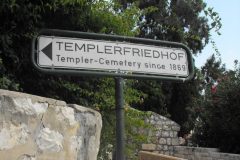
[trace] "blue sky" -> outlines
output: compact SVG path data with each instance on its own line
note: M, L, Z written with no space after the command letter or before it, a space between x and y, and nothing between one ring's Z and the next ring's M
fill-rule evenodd
M233 69L234 67L234 61L236 58L239 62L240 60L240 7L240 0L205 0L209 7L213 7L214 11L218 12L218 13L222 20L222 27L220 31L222 35L218 36L216 33L212 32L211 33L213 39L216 43L217 47L219 50L221 55L222 63L225 63L227 69ZM195 65L199 68L204 65L204 64L209 57L215 52L210 43L204 48L204 49L200 55L198 55L195 59Z

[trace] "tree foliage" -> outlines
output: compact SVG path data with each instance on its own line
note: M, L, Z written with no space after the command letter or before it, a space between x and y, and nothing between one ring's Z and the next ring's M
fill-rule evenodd
M224 70L224 66L222 66L220 60L216 60L213 55L207 62L203 68L206 74L205 79L206 84L205 87L206 93L205 91L204 97L199 104L200 108L194 131L193 139L196 144L202 146L209 147L213 147L220 148L224 152L240 153L239 137L240 127L240 115L239 117L240 110L239 105L240 107L240 89L239 85L240 81L240 67L236 62L236 69L228 71ZM218 84L216 90L213 93L212 87L217 80Z
M218 14L211 9L209 9L204 1L180 0L173 0L169 1L165 0L156 0L158 1L151 0L149 1L141 0L136 2L138 3L140 9L149 12L145 12L141 15L139 23L140 37L178 42L180 42L188 46L194 55L200 52L209 41L211 36L210 31L214 29L219 31L221 24ZM196 78L189 83L181 84L177 84L169 82L151 81L142 81L140 80L136 82L134 87L144 92L139 103L133 105L144 110L151 110L171 118L182 126L180 134L181 136L190 131L194 124L189 124L188 117L189 110L193 110L195 101L199 95L199 86L201 82L198 78ZM203 17L203 11L207 15Z

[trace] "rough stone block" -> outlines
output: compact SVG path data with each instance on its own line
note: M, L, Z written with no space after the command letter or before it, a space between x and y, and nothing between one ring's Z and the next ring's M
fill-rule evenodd
M169 124L165 125L164 124L162 128L164 129L162 130L171 130L171 125Z
M166 138L160 138L159 140L159 144L167 144L167 142Z
M167 145L172 145L172 139L171 138L167 138Z
M169 131L162 131L162 137L169 137Z
M173 131L173 137L178 137L178 132L177 131Z
M157 150L156 149L156 144L142 144L142 150L149 151Z
M163 150L163 145L158 145L157 144L156 149L159 151Z
M173 125L172 128L173 131L179 131L180 130L180 126L178 125Z
M169 146L167 145L163 145L163 151L168 151L169 150Z
M175 145L179 145L179 139L177 138L172 138L172 145L177 146Z
M173 146L169 146L168 149L169 147L169 151L173 152Z
M76 105L67 105L65 102L47 98L21 93L8 91L0 89L0 159L5 160L45 160L49 159L54 160L96 160L100 143L100 135L102 124L101 116L100 113L90 109Z

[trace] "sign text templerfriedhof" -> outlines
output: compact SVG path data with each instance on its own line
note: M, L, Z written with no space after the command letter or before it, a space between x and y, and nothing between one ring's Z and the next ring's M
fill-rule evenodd
M152 74L161 75L188 76L188 65L187 54L185 50L181 48L169 48L157 46L153 46L140 44L134 44L123 42L112 42L100 40L82 39L78 38L78 39L63 37L56 37L40 36L38 39L38 65L42 67L46 67L65 68L84 69L95 70L102 70L131 72Z

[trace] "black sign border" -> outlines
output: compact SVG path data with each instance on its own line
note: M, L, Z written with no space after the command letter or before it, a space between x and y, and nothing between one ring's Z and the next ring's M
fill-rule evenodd
M43 29L33 38L32 43L32 57L31 57L34 67L40 71L45 73L66 75L64 74L79 76L83 75L88 76L120 77L134 79L132 78L141 79L157 79L169 81L176 81L181 82L188 81L192 79L194 75L194 65L192 55L188 47L183 44L175 42L164 41L158 40L147 39L132 37L112 35L83 32L72 31L55 29ZM136 73L128 74L122 73L121 71L117 72L97 71L93 70L85 70L69 69L57 68L51 67L53 68L47 68L39 66L37 62L37 40L39 36L45 36L62 37L90 39L96 40L115 41L133 43L159 46L173 48L181 48L185 50L187 54L188 62L189 75L186 77L181 76L165 75L159 75L138 73L137 75Z

